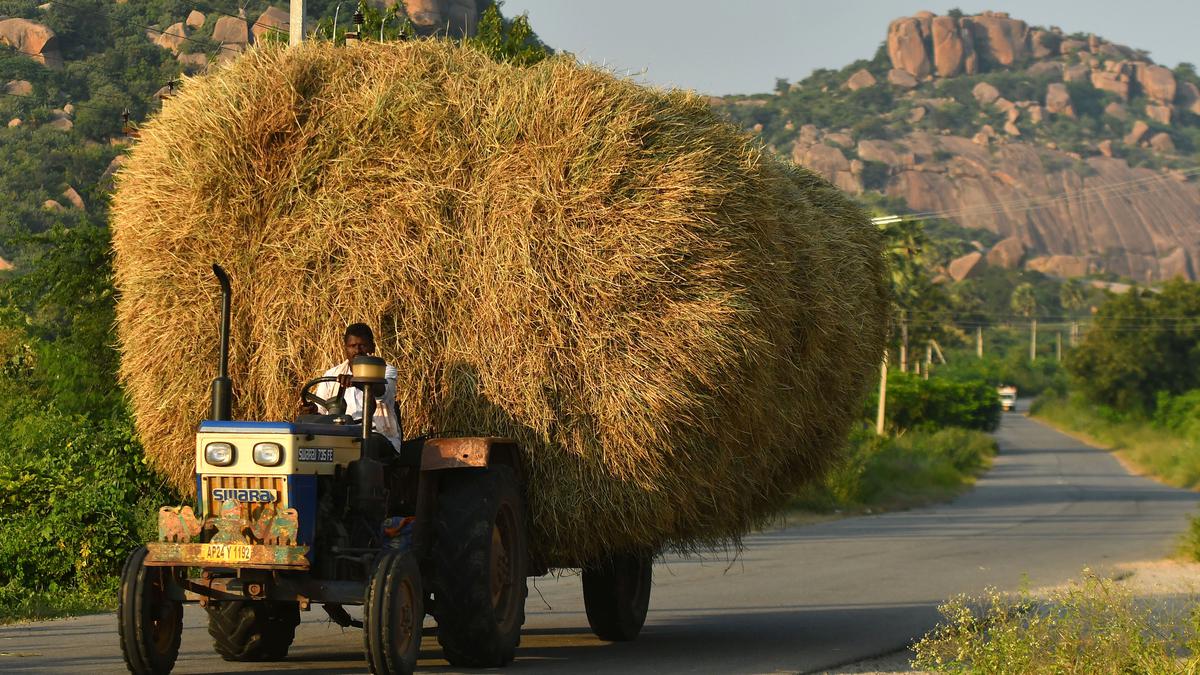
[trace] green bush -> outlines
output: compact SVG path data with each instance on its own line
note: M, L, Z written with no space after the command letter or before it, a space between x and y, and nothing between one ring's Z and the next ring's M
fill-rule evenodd
M84 416L60 413L50 405L21 398L20 392L6 391L6 408L0 415L0 426L4 427L5 452L0 455L0 587L12 584L31 590L43 590L74 583L92 584L118 572L128 552L151 536L157 506L178 501L146 467L129 418L96 423Z
M916 655L912 667L933 672L985 674L1002 673L1122 674L1129 673L1160 674L1195 673L1200 664L1195 655L1200 642L1195 628L1200 622L1200 612L1155 612L1137 603L1128 589L1085 570L1083 580L1041 599L1025 591L1011 596L989 589L982 598L956 597L939 607L943 621L912 647Z
M1154 415L1154 421L1158 426L1193 440L1200 440L1200 389L1194 389L1177 396L1172 396L1165 392L1158 392Z
M890 428L898 430L932 430L947 427L958 427L983 431L994 431L999 424L1001 409L995 386L982 379L959 380L936 376L926 380L914 375L891 371L888 376L887 395L885 405L886 420ZM868 417L877 405L877 395L868 404Z
M958 428L948 428L932 432L914 431L898 436L878 436L868 430L860 430L852 436L845 461L828 474L821 483L808 486L793 499L794 506L817 511L841 510L868 507L905 507L951 497L973 482L975 476L987 467L996 451L995 441L985 433Z

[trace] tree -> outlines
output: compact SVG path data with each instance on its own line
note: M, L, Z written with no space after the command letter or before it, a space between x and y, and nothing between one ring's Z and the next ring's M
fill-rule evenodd
M1017 315L1028 318L1033 318L1037 311L1037 300L1032 284L1026 282L1018 285L1013 291L1010 303L1010 307Z
M1067 355L1066 365L1078 390L1091 401L1128 412L1148 412L1154 409L1158 392L1176 395L1200 387L1200 286L1182 281L1165 283L1160 293L1135 289L1124 295L1111 297L1099 308L1092 326L1078 347Z
M1037 321L1035 317L1038 306L1035 290L1032 284L1026 282L1018 285L1014 290L1010 301L1010 305L1015 313L1030 319L1030 361L1036 361L1037 327Z

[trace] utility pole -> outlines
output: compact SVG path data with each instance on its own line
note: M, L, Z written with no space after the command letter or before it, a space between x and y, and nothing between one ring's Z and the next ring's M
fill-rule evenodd
M1078 338L1078 321L1073 321L1071 325L1070 342L1070 346L1072 347L1076 346Z
M982 360L984 353L982 327L981 325L977 325L976 332L976 349L978 358Z
M932 342L927 342L926 355L924 364L923 375L924 379L928 380L932 362Z
M306 0L290 0L289 31L289 46L295 46L302 42L306 33L306 19L305 15L306 5Z
M901 332L900 355L900 372L907 373L907 363L908 331L906 311L901 309Z
M1037 319L1032 319L1030 324L1031 328L1030 357L1031 362L1036 361L1037 326Z
M1061 363L1062 357L1062 334L1060 330L1056 334L1056 361Z
M883 436L885 432L885 413L888 365L888 358L887 351L885 348L881 369L879 400L877 414L876 427L877 435Z

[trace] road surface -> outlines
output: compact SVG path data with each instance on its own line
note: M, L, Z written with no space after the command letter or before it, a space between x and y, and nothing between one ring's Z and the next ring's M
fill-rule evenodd
M763 673L816 671L902 648L934 624L937 604L953 593L981 591L985 586L1016 588L1025 576L1032 585L1054 584L1078 575L1085 565L1100 570L1116 563L1167 556L1197 502L1197 495L1128 475L1113 458L1018 414L1007 413L997 436L1002 452L974 490L954 502L929 508L776 530L748 537L741 555L714 555L703 561L670 559L656 566L650 614L640 640L631 644L605 644L591 637L583 610L578 577L542 578L531 584L525 634L511 673ZM102 615L0 628L0 672L124 672L113 615ZM192 606L187 614L181 655L175 672L365 672L360 631L332 626L319 609L306 614L288 661L272 664L227 664L211 651L202 609ZM432 635L426 634L420 667L423 672L449 672Z

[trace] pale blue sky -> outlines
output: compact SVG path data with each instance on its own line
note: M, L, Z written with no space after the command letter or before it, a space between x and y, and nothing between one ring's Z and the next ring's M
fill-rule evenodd
M585 61L604 64L623 72L642 73L651 84L689 88L712 94L765 92L771 90L777 76L799 81L816 68L839 68L858 58L869 58L886 36L888 21L926 8L941 15L954 6L972 14L988 9L1007 12L1034 25L1057 25L1067 32L1093 32L1115 42L1150 51L1156 61L1171 67L1184 60L1200 66L1200 0L1014 0L939 2L921 4L891 0L847 0L827 2L793 0L505 0L505 15L527 12L536 31L550 46L573 52Z

